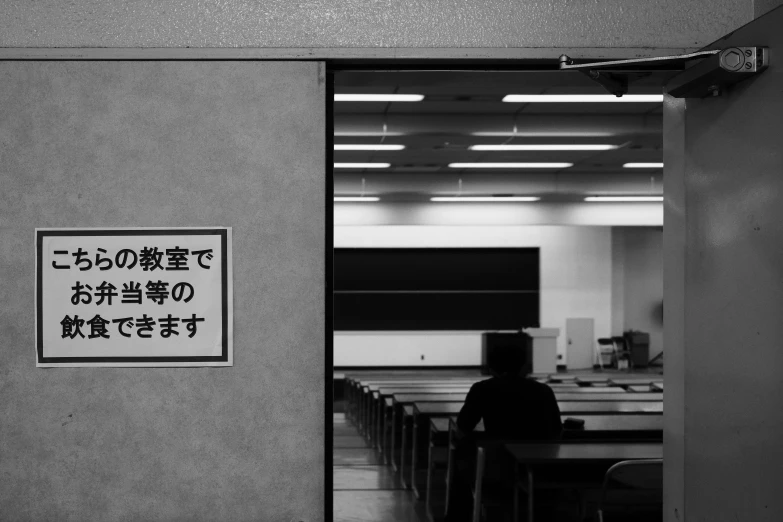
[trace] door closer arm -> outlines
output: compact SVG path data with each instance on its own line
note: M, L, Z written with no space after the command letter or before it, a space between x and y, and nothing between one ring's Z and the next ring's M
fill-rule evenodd
M629 77L630 71L626 68L633 67L634 73L654 70L661 65L678 65L694 59L700 59L698 63L676 74L667 84L667 94L677 98L688 98L712 96L718 96L723 89L760 73L768 67L769 55L767 47L732 47L732 48L702 51L679 55L575 64L573 60L566 55L560 55L559 62L559 70L576 70L583 73L601 85L610 93L620 97L628 92Z

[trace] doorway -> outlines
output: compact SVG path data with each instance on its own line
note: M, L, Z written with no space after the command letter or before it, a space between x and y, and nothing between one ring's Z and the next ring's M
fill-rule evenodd
M334 324L352 324L371 308L343 304L350 293L366 296L383 293L390 304L400 287L377 287L404 278L395 272L404 262L370 265L363 284L343 277L337 264L350 253L366 259L381 250L399 254L413 250L441 253L450 249L483 251L537 249L538 257L534 321L519 313L519 325L488 325L484 331L538 327L556 329L556 350L563 363L568 356L567 340L568 317L592 317L594 326L588 337L609 337L634 327L613 311L618 271L627 267L613 262L618 228L640 231L662 226L663 206L661 88L666 74L651 74L637 82L630 94L657 96L632 102L605 99L599 103L580 95L605 96L605 91L582 74L552 71L400 70L371 71L346 69L334 71L333 161L335 277ZM424 319L419 330L408 321L378 327L337 329L332 338L337 387L346 374L428 371L477 371L481 364L481 329L427 327ZM335 486L335 514L342 496L350 496L345 461L333 462L343 481ZM392 476L384 479L391 489L382 495L404 498L407 492ZM378 465L374 452L367 452L363 472ZM654 296L639 296L631 305L645 306ZM413 289L431 299L433 289L421 286ZM364 440L343 438L339 444L363 444ZM542 101L549 96L570 96L570 100ZM417 261L423 269L429 263L423 258ZM503 295L502 285L492 289ZM488 288L471 288L478 293Z

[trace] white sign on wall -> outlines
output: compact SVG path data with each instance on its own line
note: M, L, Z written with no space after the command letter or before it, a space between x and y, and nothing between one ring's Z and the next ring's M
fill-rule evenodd
M35 305L36 309L35 342L38 367L87 366L233 366L233 328L231 250L231 228L117 228L113 229L36 229L36 276Z

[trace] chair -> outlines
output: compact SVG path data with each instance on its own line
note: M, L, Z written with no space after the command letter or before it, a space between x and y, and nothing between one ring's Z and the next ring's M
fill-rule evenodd
M596 357L598 361L598 365L603 369L603 355L612 354L612 364L617 366L619 368L619 361L623 358L629 361L629 365L628 369L630 370L632 366L630 359L630 352L627 347L624 337L620 336L615 336L608 338L599 338L596 350ZM603 349L604 346L611 346L607 351Z
M656 508L653 518L660 520L660 514L657 509L662 507L663 459L640 459L623 461L615 464L608 469L604 477L597 512L598 522L607 522L607 505L622 506L626 512L630 508ZM623 499L610 504L607 500L611 485L615 491L622 492ZM640 520L636 516L633 520Z

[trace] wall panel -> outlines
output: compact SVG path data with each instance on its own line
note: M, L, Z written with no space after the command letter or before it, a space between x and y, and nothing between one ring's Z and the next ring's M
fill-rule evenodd
M0 306L0 418L0 514L8 520L323 520L324 514L324 201L324 73L320 63L204 62L0 62L0 181L0 262L3 268L0 290L6 298ZM234 367L221 369L105 368L35 369L33 349L34 227L137 227L228 226L233 227L234 316Z

